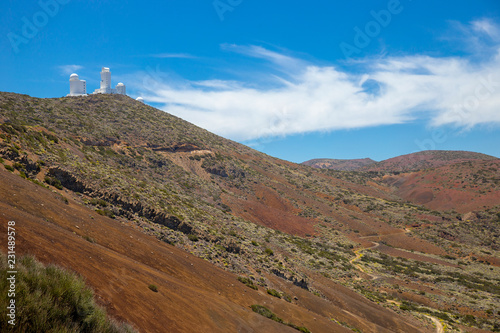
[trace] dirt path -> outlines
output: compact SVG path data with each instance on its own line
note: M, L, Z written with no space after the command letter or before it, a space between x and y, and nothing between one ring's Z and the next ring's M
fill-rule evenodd
M354 266L360 271L369 276L373 280L381 278L381 276L369 273L360 265L355 263L363 257L362 252L366 250L374 249L380 246L380 244L372 241L373 245L369 247L362 248L355 250L356 257L350 260L350 263ZM428 318L433 321L436 327L436 333L444 333L444 328L442 324L438 318L428 315L424 315ZM395 233L393 234L407 233L411 232L411 228L405 228L405 230L401 232ZM382 237L379 235L372 236L365 236L360 238L365 238ZM393 303L399 306L402 304L396 301L387 301ZM386 234L382 236L387 236Z
M423 315L433 321L436 327L436 333L444 333L444 328L442 324L438 318L428 315ZM388 303L391 303L397 305L398 307L401 306L402 303L397 301L391 300L387 300Z
M350 263L363 273L371 277L372 280L379 278L380 278L380 276L369 273L365 271L361 265L355 263L363 257L362 251L363 251L376 248L381 245L377 242L373 242L374 245L370 247L358 249L354 251L356 255L356 257L350 260Z
M350 260L350 263L357 268L357 269L365 274L370 276L372 280L373 280L377 279L382 277L381 276L372 274L365 271L361 265L356 264L356 262L363 256L362 251L363 251L376 248L380 246L379 242L371 241L374 245L367 247L355 250L356 257ZM379 239L384 236L387 236L399 234L403 234L410 233L412 228L408 227L403 230L394 233L383 235L378 235L364 236L359 238L362 239L373 238L377 238Z
M444 333L444 328L440 321L436 318L429 315L424 315L433 321L435 323L436 327L436 333Z

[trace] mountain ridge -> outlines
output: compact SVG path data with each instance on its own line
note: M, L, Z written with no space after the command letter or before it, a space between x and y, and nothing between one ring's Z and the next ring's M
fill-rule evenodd
M337 170L342 171L355 171L367 165L371 165L377 162L369 158L355 159L329 159L325 158L323 159L312 159L301 163L301 164L309 166L316 168L321 168Z
M314 159L303 162L301 164L310 166L316 168L321 168L345 171L370 171L393 172L401 172L416 171L424 169L434 168L451 164L474 160L493 160L498 158L490 155L469 151L443 150L427 150L418 152L396 156L379 162L373 160L369 158L357 159Z

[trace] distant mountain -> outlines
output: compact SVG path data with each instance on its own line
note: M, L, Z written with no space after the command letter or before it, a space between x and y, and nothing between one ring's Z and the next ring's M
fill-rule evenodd
M313 167L313 168L326 169L336 170L343 171L354 171L366 166L372 165L377 162L369 158L357 159L330 159L324 158L326 159L314 159L301 163L301 164Z
M400 156L392 158L370 165L364 166L358 170L365 171L400 172L404 172L435 168L447 165L469 161L480 160L495 160L498 158L488 155L474 152L464 151L428 150Z
M320 169L327 169L343 171L369 171L392 172L403 172L414 171L439 167L467 161L482 160L496 160L496 157L480 153L464 151L429 150L395 157L379 162L377 162L369 158L357 159L330 159L326 158L320 159L312 159L301 164Z
M496 205L500 202L500 159L476 159L442 166L437 168L428 169L395 175L384 176L384 182L389 185L395 186L397 195L408 201L436 210L455 210L461 213L465 213Z

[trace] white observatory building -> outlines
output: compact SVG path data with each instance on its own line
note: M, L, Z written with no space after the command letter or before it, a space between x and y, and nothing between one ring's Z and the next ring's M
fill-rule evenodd
M144 103L144 101L143 97L138 97L137 96L136 101L143 103Z
M116 89L111 88L111 74L110 69L106 67L102 67L101 74L100 88L95 90L93 94L121 94L125 95L126 93L126 88L124 84L120 82L116 87Z
M126 95L126 88L124 84L120 82L120 83L117 84L116 89L116 93L119 94Z
M70 93L66 96L83 96L87 95L86 90L86 81L84 80L80 80L78 75L74 73L70 75L70 80L69 78L70 84Z
M115 89L111 88L111 74L110 69L106 67L102 67L101 74L100 88L95 90L92 94L117 94L126 95L126 87L122 82L118 83ZM70 79L70 93L66 96L82 96L87 95L86 90L86 80L80 80L77 74L71 74Z
M109 68L105 67L103 67L101 71L100 89L96 89L94 93L99 93L108 94L112 93L111 84L111 73Z

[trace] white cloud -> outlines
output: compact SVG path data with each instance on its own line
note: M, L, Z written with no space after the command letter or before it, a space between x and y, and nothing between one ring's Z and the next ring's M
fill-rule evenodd
M473 28L474 31L487 34L491 39L498 41L500 38L500 30L498 26L493 22L489 19L483 18L483 19L472 21L471 24Z
M83 66L72 64L74 65L64 65L58 66L59 69L62 75L69 75L76 72L77 71L83 69Z
M487 18L482 18L465 24L455 21L450 21L451 30L446 33L442 38L449 41L452 48L464 50L480 58L485 55L489 55L497 48L500 41L500 29L497 23Z
M218 134L236 140L246 140L318 131L327 131L403 123L418 119L427 119L433 126L452 125L470 127L485 123L500 123L500 48L496 46L496 56L485 57L476 62L463 57L434 57L418 55L399 57L386 56L364 60L365 72L360 74L347 72L333 66L322 66L257 46L224 45L224 49L263 59L274 65L281 76L264 71L260 74L263 78L276 83L272 88L256 86L254 82L216 80L194 81L171 81L162 79L161 73L154 75L143 73L141 86L137 87L147 101L162 104L162 109ZM493 34L497 26L478 21L470 25L471 29ZM367 89L368 82L378 89Z
M305 66L305 61L286 55L273 51L264 48L260 46L250 45L252 46L243 46L231 44L223 44L222 49L242 54L251 57L263 59L273 63L279 67L291 69L292 68L296 68L299 66Z

